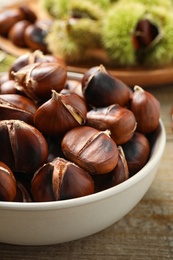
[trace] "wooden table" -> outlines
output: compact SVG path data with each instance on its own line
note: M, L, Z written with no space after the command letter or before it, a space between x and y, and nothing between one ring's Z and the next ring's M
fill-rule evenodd
M136 260L140 259L149 260L162 260L173 259L173 133L171 129L171 125L170 110L173 104L173 86L164 86L147 89L147 90L155 95L159 100L161 104L161 116L166 128L167 136L167 141L165 151L158 171L154 181L146 194L140 202L131 212L118 222L106 229L98 233L80 240L56 245L33 247L35 246L19 246L4 244L0 244L0 259L3 260L20 259L27 260L36 259L43 260L55 259L62 260L66 259L75 260L79 259L84 260L88 259L99 260L103 259L108 260L118 259L119 260Z

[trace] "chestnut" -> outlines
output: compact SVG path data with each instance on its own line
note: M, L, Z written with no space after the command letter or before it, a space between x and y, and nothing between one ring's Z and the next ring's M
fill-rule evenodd
M17 181L16 184L16 195L13 201L16 202L32 202L32 201L31 197L29 193L25 187L21 182Z
M17 93L17 89L15 88L15 84L14 80L7 80L1 84L0 89L0 94L15 94Z
M34 116L34 122L36 127L43 133L49 135L63 135L69 130L77 126L82 125L85 123L86 119L87 110L85 102L81 97L76 94L72 93L62 94L58 94L56 91L52 90L52 98L46 102L41 105L37 110Z
M109 129L111 134L111 137L115 142L118 145L122 144L130 140L133 135L135 130L136 130L136 120L134 115L129 109L122 107L117 104L114 104L107 107L102 108L98 108L91 110L87 113L87 125L88 125L102 131Z
M155 98L155 96L138 86L134 86L134 92L131 97L129 104L129 109L134 113L137 123L137 131L147 134L153 131L157 128L159 124L160 112L160 105L159 101Z
M115 168L110 172L106 174L96 175L92 175L95 185L95 192L98 192L115 186L123 182L129 178L129 172L127 162L123 151L121 146L118 146L118 153L119 151L118 158L118 162Z
M21 120L29 124L33 125L33 119L34 115L31 113L23 109L22 109L15 105L7 101L2 98L0 98L0 120L4 120L15 119Z
M114 104L119 104L120 106L124 106L128 103L130 96L131 92L129 87L117 78L116 78L112 76L108 73L103 65L101 65L94 68L92 68L87 71L84 75L82 79L82 91L88 105L92 107L105 107Z
M146 48L150 46L155 42L158 37L160 32L159 31L159 26L158 26L148 19L147 18L143 18L145 19L142 19L138 22L134 31L132 35L132 37L134 45L135 50L140 50Z
M1 142L0 151L0 161L4 162L14 173L17 172L23 173L32 174L42 165L46 162L48 154L48 147L46 139L43 136L36 128L20 120L0 120L0 144Z
M44 29L34 24L30 24L26 29L24 35L25 42L27 46L33 50L37 50L38 49L46 53L48 52L47 48L47 44L45 40L45 39L47 35L47 30Z
M92 194L94 193L94 183L89 173L73 163L66 160L58 157L53 160L53 161L43 165L34 175L32 180L31 187L32 194L34 201L40 202L49 201L61 200L70 199L76 198Z
M56 62L46 62L42 63L36 63L30 64L22 68L18 71L16 73L12 72L15 78L17 91L18 90L22 92L26 94L25 95L37 102L46 100L50 99L52 89L53 89L58 92L60 92L64 87L66 82L67 76L67 72L65 68L58 63Z
M12 74L18 71L25 66L31 64L39 62L39 63L50 62L56 62L62 66L65 67L65 63L58 57L52 56L54 55L42 54L44 53L39 50L37 50L33 52L28 52L24 54L19 56L12 64L9 70L9 79L13 79L14 81L14 75Z
M72 129L66 133L62 140L62 150L64 154L67 159L72 161L87 171L93 174L104 174L109 172L114 169L117 164L118 160L118 151L117 146L114 141L110 137L109 131L100 131L94 128L87 126L80 126Z
M150 152L150 144L147 138L144 134L137 132L135 132L132 138L127 142L121 146L123 150L128 167L129 171L129 177L133 176L135 174L142 169L147 162L149 158Z
M27 47L25 40L24 35L26 29L30 24L30 22L26 20L22 20L22 21L17 22L13 25L9 31L8 36L12 43L17 46L20 47Z
M83 98L84 98L83 96L81 84L78 80L67 79L67 81L65 86L62 90L61 93L75 93Z
M12 9L7 9L1 12L0 15L0 34L4 36L7 36L9 31L11 28L15 23L24 19L24 15L22 11L18 9L14 8Z
M37 17L35 12L33 11L32 10L32 9L25 5L21 5L19 6L19 10L21 10L23 12L25 19L32 23L35 23L37 21Z
M13 173L9 167L4 163L0 161L0 201L13 201L16 195L16 180Z
M7 100L5 101L9 102L14 105L21 109L25 110L33 114L35 114L35 113L37 109L37 105L30 99L26 97L19 94L0 94L0 99Z

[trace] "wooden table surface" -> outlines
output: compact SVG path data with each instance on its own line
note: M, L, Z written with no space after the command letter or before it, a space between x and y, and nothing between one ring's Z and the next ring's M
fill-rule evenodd
M170 110L173 104L173 86L164 86L146 89L155 95L161 103L161 117L165 125L167 136L167 141L165 150L159 169L153 182L146 194L140 202L131 212L118 222L106 229L98 233L86 238L62 244L43 246L20 246L4 244L0 243L0 260L22 259L24 260L39 259L43 260L53 259L57 259L61 260L66 259L75 260L79 259L84 260L88 259L101 260L103 259L108 260L116 259L121 260L136 260L140 259L149 260L162 260L173 259L173 134L171 126Z

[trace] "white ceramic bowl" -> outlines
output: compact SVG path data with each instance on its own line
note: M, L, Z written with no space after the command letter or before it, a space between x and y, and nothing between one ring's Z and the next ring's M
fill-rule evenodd
M151 184L155 176L164 150L166 139L165 130L162 121L160 121L160 126L159 133L150 158L147 164L134 176L122 183L114 187L98 193L80 198L63 201L38 203L0 202L0 242L24 245L44 245L60 243L74 240L91 235L108 227L126 215L141 199L147 191Z

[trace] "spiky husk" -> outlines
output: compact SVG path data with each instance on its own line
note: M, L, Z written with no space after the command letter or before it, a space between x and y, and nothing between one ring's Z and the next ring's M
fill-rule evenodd
M49 13L48 14L55 18L62 18L66 16L68 11L68 0L40 0L40 2L44 9L45 10Z
M131 2L134 3L140 3L144 5L148 8L150 8L156 6L158 7L159 6L166 8L169 8L167 9L171 8L173 3L172 0L163 0L165 1L161 0L120 0L118 1L122 3L120 4L124 4L124 5Z
M85 55L84 54L87 49L96 47L100 46L100 27L99 23L94 21L90 19L84 18L86 19L79 19L77 22L72 20L59 20L55 21L48 35L47 36L46 41L48 45L49 50L53 53L64 58L67 62L76 62L84 59Z
M159 42L154 46L141 52L140 56L141 57L141 62L144 66L153 67L165 66L171 64L173 61L173 14L172 16L173 10L168 11L167 9L160 7L154 7L150 9L150 16L153 21L154 22L160 27L162 36Z
M107 13L106 17L103 21L102 34L102 39L104 47L108 53L112 63L118 66L132 66L136 65L136 55L132 41L132 37L131 36L135 26L139 20L144 16L146 9L144 5L137 3L130 3L125 5L117 4L113 5L111 9Z

